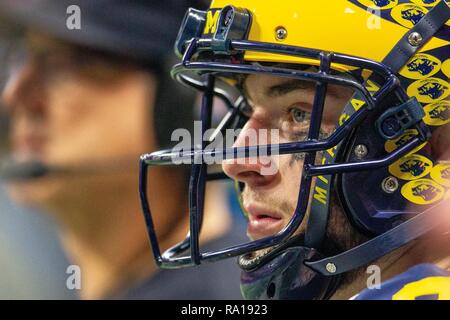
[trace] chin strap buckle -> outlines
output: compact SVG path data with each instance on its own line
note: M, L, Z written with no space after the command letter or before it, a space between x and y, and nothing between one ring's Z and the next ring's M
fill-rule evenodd
M420 122L425 115L422 105L421 105L414 96L406 102L400 105L390 108L382 114L376 122L376 125L379 133L384 139L389 140L397 138L403 134L405 130Z

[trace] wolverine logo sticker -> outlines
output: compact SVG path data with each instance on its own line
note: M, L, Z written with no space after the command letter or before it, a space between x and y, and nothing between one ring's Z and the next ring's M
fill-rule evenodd
M450 122L450 101L446 100L444 101L439 101L439 102L427 105L424 108L425 113L425 117L423 118L424 122L428 125L435 126L439 126L444 125Z
M442 121L449 119L449 110L448 106L443 105L445 106L440 105L430 111L430 118L434 119L438 119Z
M441 79L437 78L426 78L428 79L418 80L414 82L407 88L407 92L409 96L415 96L419 102L426 103L430 103L444 99L448 96L449 92L449 87L447 82Z
M432 74L431 73L437 68L434 67L438 65L438 62L433 61L428 59L425 57L417 57L419 58L414 58L411 62L407 64L407 67L408 71L412 72L416 72L423 76L427 76Z
M429 77L433 75L439 71L441 66L439 59L430 55L426 54L418 54L410 60L400 72L401 75L407 78L414 79L421 79Z
M417 24L420 20L425 14L424 12L419 9L415 8L410 8L412 9L408 9L401 11L401 16L403 19L411 21L413 24L413 25Z
M367 7L381 9L388 9L392 8L397 5L398 1L399 0L358 0L358 2Z
M427 7L431 7L435 5L440 0L412 0L410 1L418 5L422 5Z
M427 9L421 6L414 4L400 4L392 9L391 14L392 18L397 22L402 25L408 28L411 28L418 23L423 16L427 13Z
M423 85L418 88L418 91L420 95L425 95L429 97L434 100L435 100L442 96L444 93L448 88L445 86L439 83L435 82L431 82Z
M432 180L428 179L419 179L421 180L411 181L404 185L401 190L401 194L409 201L416 204L423 205L434 203L442 199L445 191L443 187L436 183Z
M414 196L422 197L425 201L432 201L437 195L439 190L435 187L429 184L427 184L423 183L411 189Z
M409 160L405 162L403 162L400 166L400 168L401 172L406 173L408 172L415 177L420 177L429 165L419 160Z
M414 129L410 131L415 131L415 133L413 132L406 133L400 137L398 139L395 143L396 147L400 147L404 145L413 137L417 135L417 130L414 130Z
M436 182L445 187L450 188L450 162L446 162L448 163L440 163L436 165L433 169L430 174L431 178Z
M432 161L425 157L417 154L412 154L397 161L393 164L389 166L389 172L396 177L405 180L413 180L421 178L427 175L431 170L433 166Z
M408 142L414 137L418 135L418 131L415 129L407 129L401 136L395 139L391 140L387 140L385 144L385 149L387 152L391 152L404 145ZM413 154L415 153L421 149L427 144L425 143L424 143L409 153Z

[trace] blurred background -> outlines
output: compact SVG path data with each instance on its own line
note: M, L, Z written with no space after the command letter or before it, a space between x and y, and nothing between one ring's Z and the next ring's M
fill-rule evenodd
M55 222L47 215L39 211L11 201L5 189L5 181L0 181L0 299L77 299L76 291L66 289L66 269L70 264L58 238ZM12 46L19 41L19 35L9 22L0 18L0 88L4 88L7 79L8 71L7 63ZM8 136L8 118L2 100L0 100L0 155L3 160L8 156L10 150Z
M207 1L81 0L75 1L53 0L0 1L0 299L240 299L238 268L233 260L193 269L170 271L157 269L153 261L137 193L139 154L170 146L170 135L177 127L190 129L198 111L198 98L194 91L176 85L169 75L170 68L177 60L172 54L173 43L185 12L190 7L205 8ZM153 193L149 195L156 212L155 222L162 245L167 248L184 238L188 227L187 200L188 168L159 168L150 174L149 183ZM202 243L206 249L225 244L235 244L245 241L245 227L232 182L210 184L207 190L206 213Z

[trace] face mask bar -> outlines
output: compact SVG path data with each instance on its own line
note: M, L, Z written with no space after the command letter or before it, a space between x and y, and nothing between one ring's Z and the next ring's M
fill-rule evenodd
M214 149L196 148L179 152L168 150L142 155L140 161L140 198L155 259L158 265L163 268L177 268L191 266L206 262L211 262L278 245L292 236L303 220L307 209L312 177L320 175L369 170L387 166L413 150L425 141L429 135L428 128L420 121L414 126L420 134L384 158L358 162L323 165L315 165L314 161L317 151L324 151L336 146L349 136L352 131L370 112L379 111L381 103L386 96L395 94L402 103L410 99L399 85L399 80L382 64L361 58L304 48L240 40L229 42L229 50L235 52L248 50L310 58L320 61L319 72L310 72L256 65L236 64L217 62L191 62L194 53L211 50L211 40L193 38L185 52L182 63L174 67L173 76L181 82L190 84L204 92L202 104L202 131L207 130L210 123L213 97L216 93L227 101L230 106L237 107L223 92L214 89L214 73L232 73L265 74L313 81L317 83L309 132L306 140L275 145L251 146L218 150ZM206 164L193 164L189 189L190 193L190 231L185 240L161 254L160 248L155 231L147 195L147 175L149 166L173 165L173 160L197 160L207 156L221 156L221 159L236 159L259 155L262 149L265 156L299 153L306 153L304 164L304 173L302 177L295 212L287 226L276 235L243 244L237 245L218 251L201 253L199 249L199 236L203 214L203 198L206 181L214 179L206 173ZM319 130L328 83L352 87L365 101L367 105L356 112L340 127L326 139L318 140ZM374 71L384 79L384 85L372 96L361 83L330 74L331 63L337 63ZM187 76L186 71L198 71L209 73L206 83ZM190 249L190 255L179 255Z

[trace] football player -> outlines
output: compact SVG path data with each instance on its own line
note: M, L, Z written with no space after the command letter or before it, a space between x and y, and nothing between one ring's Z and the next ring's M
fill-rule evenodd
M450 233L448 200L450 193L450 136L449 97L450 51L448 23L450 10L446 1L421 1L324 0L302 1L214 0L207 12L191 9L187 14L178 36L176 50L183 60L172 71L174 78L203 92L203 133L211 127L212 100L214 95L227 102L230 111L207 142L224 137L225 146L230 144L229 129L238 129L232 148L219 148L213 143L185 150L175 150L143 155L141 159L141 180L145 178L148 167L167 164L180 159L193 162L190 191L191 207L191 233L184 245L162 255L154 250L156 261L163 267L184 267L236 256L242 269L241 288L244 298L253 299L450 299ZM252 241L212 252L203 250L197 241L202 219L210 213L203 209L201 193L207 181L215 176L205 169L212 157L221 162L224 173L235 181L243 211L248 220L247 234ZM142 187L141 197L154 249L158 248L147 198ZM191 252L183 256L174 254L189 248Z

